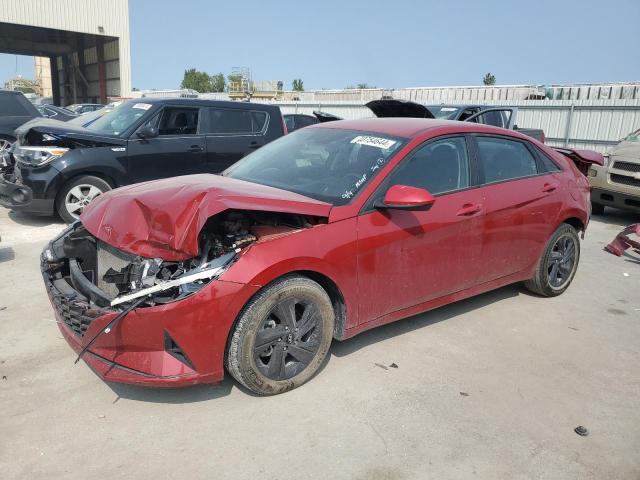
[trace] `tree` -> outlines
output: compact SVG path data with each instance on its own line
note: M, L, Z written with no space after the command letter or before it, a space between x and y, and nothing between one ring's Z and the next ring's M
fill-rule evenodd
M205 93L213 91L210 76L206 72L202 72L198 71L194 68L185 71L184 76L181 84L181 88L186 89L191 89L196 91L200 93Z
M214 92L224 92L225 90L226 83L225 81L225 77L223 73L219 73L211 76L210 78L212 90Z
M495 76L493 74L489 73L487 73L483 78L483 84L486 86L491 86L495 84L496 80Z
M359 83L356 88L361 89L367 89L376 88L375 86L371 86L366 83Z
M292 83L292 90L295 91L304 91L303 80L299 78L298 79L294 79Z

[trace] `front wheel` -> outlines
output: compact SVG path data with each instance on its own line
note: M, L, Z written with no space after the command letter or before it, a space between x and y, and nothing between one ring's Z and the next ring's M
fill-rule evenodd
M320 367L328 352L333 336L334 312L331 300L324 289L317 283L306 277L292 276L280 279L265 288L249 302L240 315L229 342L226 363L227 370L237 381L250 390L260 395L273 395L293 389L309 380Z
M549 240L535 270L534 276L525 282L525 287L531 291L540 295L549 297L559 295L566 290L574 278L580 258L580 243L576 229L568 224L562 224L554 233Z
M111 186L101 178L93 176L83 176L72 181L63 186L57 197L56 206L57 211L61 218L68 224L72 223L77 220L84 209L93 199L105 192L111 190Z

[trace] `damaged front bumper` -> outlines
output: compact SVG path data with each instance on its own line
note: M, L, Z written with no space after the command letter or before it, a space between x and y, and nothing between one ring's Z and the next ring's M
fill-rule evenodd
M218 280L219 270L207 278L192 279L182 282L157 280L155 285L140 283L128 295L115 295L98 287L97 275L103 275L110 269L116 272L115 282L124 280L117 274L126 275L127 283L136 278L144 279L144 269L118 269L111 265L100 265L113 257L104 253L99 242L95 252L90 249L91 238L79 240L84 234L77 222L51 242L43 252L41 259L41 268L46 289L55 312L58 325L64 337L74 350L79 353L95 338L82 358L99 376L109 381L155 386L181 386L221 381L224 375L224 354L228 332L244 302L257 291L257 287ZM145 303L131 311L111 329L105 328L122 310L132 303L132 295ZM202 269L185 273L202 275ZM194 289L193 281L203 283Z
M15 174L4 173L0 175L0 205L10 209L17 208L26 207L31 204L33 197L33 192L31 188L16 181Z

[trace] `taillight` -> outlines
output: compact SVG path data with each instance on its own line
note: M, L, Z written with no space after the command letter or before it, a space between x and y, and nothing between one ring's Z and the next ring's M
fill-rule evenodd
M288 131L284 117L284 116L281 115L282 124L283 128L284 135L288 134Z

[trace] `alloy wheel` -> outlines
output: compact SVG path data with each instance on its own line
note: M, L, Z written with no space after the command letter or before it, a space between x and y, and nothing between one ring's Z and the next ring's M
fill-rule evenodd
M322 335L322 321L319 309L314 303L296 299L286 299L277 304L263 321L254 341L253 356L255 364L260 372L271 380L284 380L292 378L304 370L315 357L320 347Z
M65 207L68 213L75 218L78 218L84 209L91 201L104 192L99 188L93 185L87 184L79 184L70 189L65 196Z
M555 290L560 290L571 280L576 264L577 247L575 238L570 235L562 235L556 241L550 253L547 271L549 286Z

